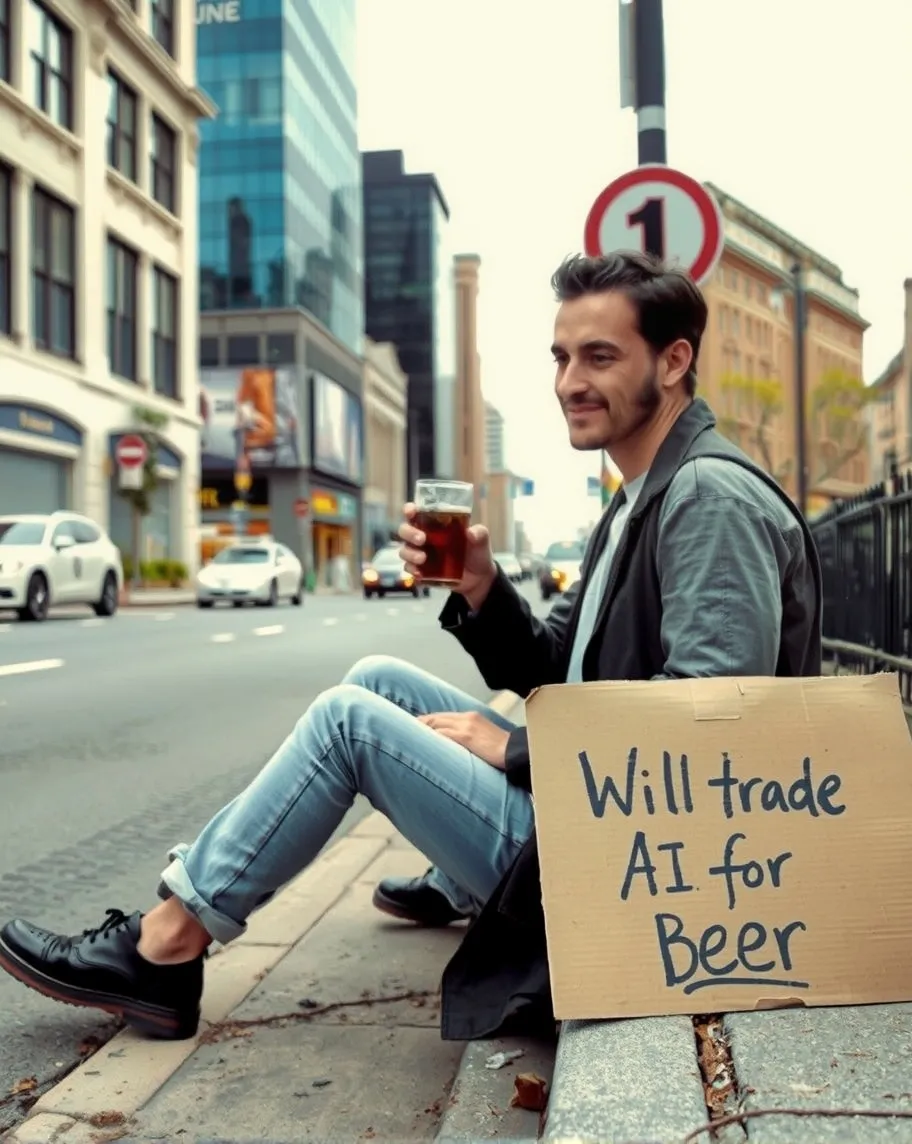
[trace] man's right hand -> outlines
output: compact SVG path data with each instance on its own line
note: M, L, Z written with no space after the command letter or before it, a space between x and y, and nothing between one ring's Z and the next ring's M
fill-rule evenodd
M466 553L463 579L452 589L465 597L474 612L482 605L497 575L497 568L492 556L489 533L484 525L473 525L466 530ZM417 511L415 504L409 503L404 506L404 521L400 526L398 534L403 543L400 553L410 573L420 579L425 556L424 550L425 534L414 526L414 521Z

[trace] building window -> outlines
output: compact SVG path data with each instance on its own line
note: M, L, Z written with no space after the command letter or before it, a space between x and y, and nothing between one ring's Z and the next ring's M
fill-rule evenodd
M227 365L237 366L259 365L262 361L260 351L260 338L255 335L239 335L228 338L227 347Z
M11 270L12 236L12 171L7 167L0 165L0 333L7 334L11 333Z
M107 125L107 164L135 183L137 168L137 141L136 137L137 119L137 94L112 70L108 71L109 99Z
M59 125L67 129L72 130L73 40L71 29L36 0L30 0L28 13L29 27L29 43L32 74L32 88L35 105Z
M69 358L76 357L76 217L72 208L37 186L32 193L32 334L37 348Z
M150 0L151 28L152 36L158 43L170 56L174 57L174 33L173 0Z
M8 82L11 76L10 66L11 62L10 57L11 28L10 19L10 0L0 0L0 78Z
M267 335L267 360L270 365L294 364L296 360L296 338L294 334L277 333Z
M151 124L151 192L154 199L172 213L176 213L176 203L175 184L177 144L175 131L157 115L153 114Z
M220 362L219 339L216 337L205 336L200 338L199 347L199 365L205 367L219 366Z
M109 236L107 246L107 349L109 368L112 373L130 380L136 380L137 283L138 258L136 253L116 239Z
M153 272L153 309L152 354L153 381L155 392L164 396L176 399L179 395L178 378L178 279L156 266Z

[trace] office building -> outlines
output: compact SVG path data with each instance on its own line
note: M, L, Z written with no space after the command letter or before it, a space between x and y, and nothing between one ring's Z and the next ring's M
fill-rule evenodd
M294 307L306 308L342 345L359 354L363 331L360 157L357 145L357 107L355 85L355 0L245 0L241 3L199 4L197 33L199 82L219 107L219 116L202 129L200 169L200 307L201 311Z
M297 552L318 587L340 587L355 578L361 545L361 494L364 471L363 362L362 208L355 85L355 0L246 0L229 3L199 5L197 27L200 81L219 106L221 114L202 133L200 168L200 359L204 426L201 491L206 555L239 531L268 532Z
M479 490L485 478L485 405L481 384L481 372L477 333L477 307L480 260L475 254L456 255L453 268L456 296L456 363L455 414L452 423L454 438L455 476L474 485Z
M802 264L808 315L805 336L809 508L813 510L864 487L868 479L867 418L860 402L856 415L844 416L847 403L838 393L840 377L855 400L862 380L863 335L869 324L860 314L858 292L845 284L839 267L718 187L707 184L722 209L726 245L719 266L704 287L710 315L698 367L701 390L717 413L721 428L776 477L792 495L796 492L796 467L794 307L790 269L795 262Z
M485 402L484 427L485 467L488 472L497 472L505 469L505 422L503 416L496 407L489 402Z
M867 410L870 422L870 475L872 481L878 482L888 478L895 471L903 472L912 470L912 279L906 279L904 285L905 297L903 345L872 385L872 400Z
M370 559L376 549L389 542L401 523L403 505L409 499L406 477L407 431L407 402L408 380L399 363L395 346L388 343L379 345L366 337L365 344L364 383L365 437L364 538L362 553L364 559Z
M197 412L197 123L214 113L214 106L196 87L193 9L156 0L92 5L72 0L8 0L0 5L0 203L0 512L48 512L65 507L85 513L106 528L125 552L131 552L131 511L121 494L113 460L118 439L137 427L137 407L159 415L157 487L143 528L141 557L195 564L199 459Z
M367 333L374 341L395 343L401 365L409 379L409 434L408 479L410 487L418 476L453 476L456 467L452 427L455 410L455 382L456 366L454 285L448 233L449 208L434 174L406 174L402 151L364 152L362 159L365 272L365 320Z
M297 553L318 588L342 587L345 578L354 583L361 542L361 500L364 475L363 361L339 342L303 308L266 309L252 311L228 311L200 314L201 476L200 486L203 557L207 557L237 534L270 534Z

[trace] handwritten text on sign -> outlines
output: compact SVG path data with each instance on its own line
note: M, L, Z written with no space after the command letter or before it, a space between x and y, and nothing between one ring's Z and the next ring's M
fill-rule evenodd
M739 774L728 752L722 753L717 772L705 781L706 792L697 790L696 798L714 799L721 818L732 824L716 863L701 870L689 870L685 842L676 840L667 820L695 813L689 756L663 751L658 774L635 746L628 752L625 778L621 783L609 774L599 781L585 749L578 758L591 812L596 819L619 815L628 819L636 812L666 820L654 836L641 828L634 833L626 869L617 893L624 903L636 892L646 892L654 898L692 893L698 885L692 879L708 878L719 884L729 912L735 909L741 897L761 887L782 889L793 853L752 854L748 832L752 818L768 815L805 815L815 818L839 817L847 808L838 798L843 780L834 772L817 779L810 756L805 757L792 783L750 774ZM811 984L795 971L795 948L807 926L800 918L772 926L755 919L742 923L734 933L720 920L698 933L686 934L683 918L670 909L654 913L657 942L666 985L689 995L707 986L759 984L805 990Z

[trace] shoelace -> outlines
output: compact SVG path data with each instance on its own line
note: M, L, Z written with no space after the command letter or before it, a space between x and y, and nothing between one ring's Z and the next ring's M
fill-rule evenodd
M87 939L91 945L100 937L105 938L111 933L124 927L130 920L129 916L117 909L107 909L105 921L100 926L84 930L82 934L82 939Z

